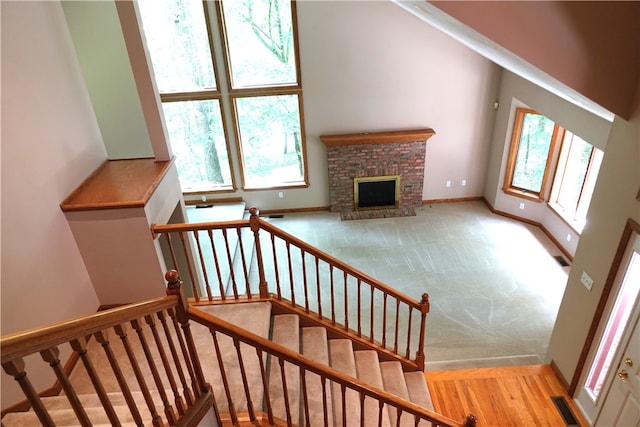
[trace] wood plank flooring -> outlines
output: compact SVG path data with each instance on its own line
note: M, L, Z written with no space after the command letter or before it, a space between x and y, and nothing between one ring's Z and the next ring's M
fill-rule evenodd
M574 416L583 427L588 425L570 397L564 389L549 365L516 366L515 367L468 369L425 372L435 411L457 420L463 420L467 414L472 413L478 418L478 426L487 427L540 427L544 426L562 427L567 425L551 398L553 396L564 396Z

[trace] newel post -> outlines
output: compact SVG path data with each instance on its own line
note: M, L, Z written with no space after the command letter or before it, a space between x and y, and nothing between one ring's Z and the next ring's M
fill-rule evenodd
M175 270L170 270L164 275L167 282L167 290L166 292L168 296L174 295L178 296L176 311L176 320L180 323L191 359L195 377L201 392L204 393L209 392L210 386L205 380L197 350L190 328L188 312L189 303L183 288L183 284L179 277L179 273Z
M259 232L260 226L259 210L255 207L251 207L249 210L250 216L249 220L250 224L250 227L254 234L254 238L259 278L259 292L261 298L268 298L268 290L265 276L263 260L261 249Z
M465 420L464 427L476 427L477 425L477 418L476 416L472 414L468 414Z
M419 338L419 342L417 351L416 356L416 365L420 370L424 371L425 367L425 361L424 346L425 340L426 320L426 316L430 309L429 296L427 293L423 293L421 298L420 305L421 317Z

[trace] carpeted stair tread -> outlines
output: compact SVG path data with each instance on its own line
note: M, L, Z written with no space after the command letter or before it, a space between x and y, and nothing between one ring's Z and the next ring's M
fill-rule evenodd
M359 379L374 387L383 390L384 386L379 360L377 352L370 350L361 350L354 353L357 374ZM379 407L377 402L371 399L365 399L365 406L364 411L365 415L364 426L373 426L378 425ZM383 407L381 425L384 426L390 426L387 407Z
M267 302L229 304L210 306L198 306L197 308L262 337L269 340L271 317L271 304ZM209 329L195 322L190 322L192 334L196 343L196 348L203 348L209 351L198 354L204 375L211 385L221 413L230 413L221 374L218 368L218 361ZM226 377L238 379L240 383L230 386L234 407L237 412L247 412L248 404L239 374L240 370L238 354L232 339L221 334L216 334L222 356L225 371L230 373ZM264 395L262 384L260 364L254 348L244 344L239 344L254 409L260 409Z
M323 364L329 366L329 357L327 333L325 328L321 327L306 327L302 329L302 342L301 349L303 355L315 361ZM320 426L324 426L324 405L321 379L318 375L311 372L306 372L305 376L308 399L309 413L309 421L308 425L312 427ZM329 387L329 382L325 382L326 391L327 413L326 415L328 419L327 424L333 426L333 416L331 394ZM304 414L302 414L300 425L307 425L304 421Z
M331 387L334 417L334 421L336 425L341 425L343 418L343 403L345 408L345 417L347 426L355 426L360 425L360 406L358 393L348 389L346 390L344 403L340 384L332 383ZM357 373L352 343L349 339L333 339L329 341L329 347L330 363L331 367L347 375L357 378Z
M409 400L414 403L426 409L433 411L434 409L426 381L423 372L419 371L413 372L405 372L404 376L407 384L407 388L409 392Z
M380 364L385 390L386 391L406 400L410 400L410 397L405 377L400 362L394 361L388 361L386 362L381 362ZM414 420L412 416L404 414L401 417L400 427L410 427L414 426ZM397 415L396 409L389 408L389 414L391 425L396 425Z
M300 339L299 316L292 314L275 315L273 318L272 335L271 340L276 343L296 352L300 353ZM269 395L274 416L283 420L287 420L287 415L283 391L282 372L280 364L276 358L270 358L269 371ZM292 423L297 423L300 415L300 381L299 368L289 363L285 363L284 368L286 383L286 387Z
M2 425L6 427L16 427L42 425L34 412L32 410L25 412L7 413L2 419ZM56 426L76 426L80 425L77 417L72 409L57 409L48 411L51 418ZM103 424L112 425L102 407L85 407L84 409L89 419L94 425L99 424ZM133 423L134 421L127 406L114 406L114 409L119 419L123 423Z
M423 372L419 371L414 372L405 372L404 376L407 384L408 392L409 390L410 401L426 409L433 411L434 409L429 390ZM431 424L424 421L419 422L419 427L427 427Z

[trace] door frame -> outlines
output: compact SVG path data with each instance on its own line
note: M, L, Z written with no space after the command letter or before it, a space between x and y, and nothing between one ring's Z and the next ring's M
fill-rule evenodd
M611 266L599 301L586 338L575 370L570 384L568 388L568 393L571 397L576 393L592 346L593 346L599 326L605 314L605 309L614 286L616 277L621 264L630 241L634 234L640 234L640 224L629 217L624 229L615 255Z

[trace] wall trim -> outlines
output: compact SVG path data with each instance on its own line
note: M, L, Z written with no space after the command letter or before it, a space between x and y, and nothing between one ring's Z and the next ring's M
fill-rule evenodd
M483 201L485 197L479 196L476 196L472 197L453 198L443 199L430 199L424 200L422 201L422 205L434 204L447 203L468 202L469 201Z
M487 199L483 197L482 199L488 207L492 213L512 219L529 224L535 226L539 227L543 232L554 244L570 262L573 262L573 257L552 234L544 225L536 221L521 217L502 211L496 209L491 205Z

